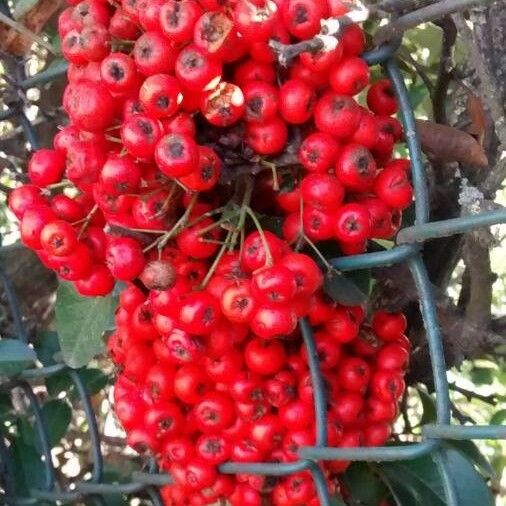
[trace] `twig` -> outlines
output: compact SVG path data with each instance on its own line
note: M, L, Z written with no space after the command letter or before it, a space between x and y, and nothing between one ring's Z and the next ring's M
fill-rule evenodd
M407 30L415 27L422 23L436 20L446 15L463 10L474 5L486 2L487 0L441 0L440 2L427 6L407 14L378 29L373 38L374 45L380 45L402 35Z
M14 30L18 32L23 36L35 42L47 50L54 55L58 57L59 53L53 45L46 41L41 37L28 29L20 23L12 19L4 13L0 12L0 21Z
M419 63L412 57L410 53L403 48L400 48L398 52L399 56L407 63L413 67L428 89L430 94L432 95L434 88L434 84L428 76L426 72L426 68Z
M449 86L452 79L451 69L452 61L452 50L457 38L457 30L455 24L450 16L445 16L442 20L436 23L443 31L441 54L438 70L438 75L435 87L431 95L432 97L433 114L435 122L443 124L448 124L446 112L446 100Z
M466 414L461 411L455 404L456 403L451 403L451 409L452 413L455 418L461 425L465 425L467 423L471 423L476 426L476 422L473 419L473 418Z
M353 10L338 18L329 18L321 21L321 29L320 33L311 39L293 44L284 44L275 40L270 40L269 45L277 55L280 65L286 67L292 59L305 52L315 53L322 50L333 50L337 46L339 38L345 27L351 24L362 22L368 19L370 11L364 4L357 0Z
M469 401L474 398L481 401L491 405L495 405L497 403L497 399L495 395L483 395L478 393L474 391L469 390L459 386L454 383L450 383L449 386L450 390L452 390L461 394Z

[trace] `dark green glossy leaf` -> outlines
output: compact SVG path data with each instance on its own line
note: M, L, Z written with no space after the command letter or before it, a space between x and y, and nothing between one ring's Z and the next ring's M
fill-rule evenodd
M458 451L475 465L477 466L480 471L485 477L490 478L496 477L496 472L488 460L481 452L477 446L473 441L463 440L448 440L443 444L448 448Z
M37 356L44 366L50 366L56 364L58 360L58 357L61 352L60 346L57 333L54 331L43 330L37 334L37 341L34 346L37 353Z
M73 386L72 380L69 375L65 372L61 372L53 375L46 378L45 382L48 393L51 397L57 397L63 392L68 392L72 390Z
M370 271L363 270L350 273L343 274L333 269L324 276L324 289L327 295L340 304L347 306L353 306L362 304L367 301L371 286L371 276Z
M101 370L93 368L88 368L90 369L85 369L80 372L80 375L90 395L95 395L107 385L108 381L108 376L104 374Z
M50 400L42 408L43 417L46 422L46 426L49 440L51 446L55 446L62 438L65 434L71 421L72 415L72 411L68 403L63 400Z
M445 502L444 494L442 485L438 470L435 464L429 456L409 461L387 462L381 464L380 469L387 485L390 489L398 506L413 506L417 505L444 506Z
M381 501L387 494L387 490L384 484L373 471L369 464L361 462L354 462L347 470L343 476L343 482L353 499L353 503L362 506L378 506Z
M16 437L12 443L9 449L14 480L15 490L16 494L20 496L28 496L30 488L42 488L44 485L45 474L44 467L41 457L36 450L33 444L26 444L21 437Z
M15 376L27 368L32 366L37 359L36 352L26 344L16 339L0 339L0 376Z
M447 451L448 468L457 492L459 506L494 506L494 501L492 495L483 478L476 470L471 462L458 451L452 449Z
M414 460L393 462L385 462L377 466L378 471L389 488L398 506L446 506L447 502L439 469L432 457L428 455ZM452 449L446 449L447 467L456 490L459 506L493 506L492 496L482 477L476 470L471 462L459 451Z
M58 288L56 304L55 308L58 332L63 358L66 364L74 368L79 368L89 363L92 358L104 351L103 333L114 326L114 312L116 305L116 297L112 296L92 298L82 297L78 294L71 283L62 282Z

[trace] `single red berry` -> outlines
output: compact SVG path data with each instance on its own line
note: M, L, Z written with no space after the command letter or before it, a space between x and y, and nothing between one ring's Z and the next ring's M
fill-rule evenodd
M350 138L359 126L361 115L361 111L358 105L351 97L344 95L340 95L332 92L328 92L318 100L314 110L315 124L320 131L330 134L338 138L343 139Z
M350 203L340 207L335 214L334 234L336 238L344 243L356 243L370 237L371 227L369 213L364 205L357 203Z
M264 155L277 153L283 150L288 139L288 130L285 122L280 117L275 117L263 123L251 123L247 124L245 138L247 143L259 154Z
M245 111L245 120L252 121L260 122L267 121L275 117L278 110L278 106L279 94L277 88L265 81L256 80L250 81L243 86L244 100L246 108Z
M296 294L297 288L295 277L291 270L279 264L269 267L267 267L260 270L256 271L253 277L251 285L251 290L253 295L259 304L281 304L289 302Z
M18 219L22 218L25 212L29 209L40 206L45 205L46 201L41 192L40 188L34 185L29 184L24 184L10 192L8 198L8 204L9 208L15 215Z
M373 316L372 325L374 331L379 338L385 341L393 341L402 335L403 335L407 327L407 321L405 316L401 313L389 313L385 311L376 311Z
M406 171L399 167L393 166L382 170L376 177L374 184L374 191L377 196L390 207L396 209L405 209L411 204L413 196L413 189L409 181Z
M305 169L311 172L326 172L334 167L339 151L339 145L335 139L328 133L316 132L311 134L303 140L299 150L299 159Z
M183 99L181 86L175 77L165 74L156 74L148 77L141 86L139 93L139 100L141 105L148 115L155 118L169 117L176 113Z
M304 203L329 212L336 210L341 206L345 195L345 190L338 178L333 175L325 173L314 173L306 176L302 179L301 186L301 193Z
M78 243L77 234L75 230L70 223L62 220L50 222L41 230L40 241L42 246L50 255L59 256L66 256L74 251Z
M171 73L174 69L177 54L176 50L165 36L160 31L147 31L137 39L134 46L133 55L138 71L147 76L163 73Z
M65 169L65 156L59 151L47 149L40 149L34 153L30 160L28 167L28 175L32 184L41 187L45 187L52 184L60 182Z
M264 41L270 38L274 31L276 23L278 19L278 6L273 0L267 0L260 4L250 0L239 0L236 4L233 12L235 25L245 40L249 42Z
M260 306L255 312L250 322L251 330L258 336L263 339L271 339L278 337L290 335L295 329L297 325L297 317L294 311L290 308L279 305L273 306Z
M334 91L339 94L348 95L352 96L357 94L365 88L369 81L369 67L365 61L361 58L355 57L349 57L342 60L339 65L332 69L329 76L330 84Z
M293 124L302 124L309 120L312 115L316 97L313 88L301 79L290 79L281 86L279 93L279 105L280 113L284 120Z
M185 43L193 40L194 26L197 21L202 14L202 10L198 2L191 0L170 0L160 8L159 20L160 26L162 31L168 39L176 43Z
M133 193L137 190L140 184L142 175L139 165L134 162L134 160L127 156L110 155L102 168L100 175L100 182L103 189L111 195L115 195Z
M273 375L280 371L286 363L286 353L283 345L277 341L265 341L258 338L250 340L246 346L244 352L244 356L246 364L249 370L257 374L269 376Z
M143 270L145 263L145 259L140 244L134 239L127 237L117 237L111 238L106 248L106 262L111 272L115 278L124 281L132 280L138 276Z
M291 35L302 40L309 39L316 35L320 30L320 24L321 20L326 18L328 14L328 7L326 2L321 2L317 0L288 0L283 3L282 14L284 23Z
M196 335L208 335L215 329L221 317L219 303L210 295L205 292L194 292L184 296L181 301L179 309L179 320L182 326L189 332Z
M161 138L155 148L155 159L160 170L169 177L179 177L187 175L195 171L198 167L199 153L198 146L193 138L186 134L168 134Z
M370 152L362 146L355 144L347 144L341 151L336 162L335 171L337 177L343 185L353 191L362 192L366 191L371 188L374 182L376 174L376 164L374 159Z
M367 95L367 103L370 110L376 114L389 116L396 113L398 109L397 103L393 89L390 80L386 79L381 79L372 84L369 89Z
M146 115L139 114L126 119L123 123L121 129L121 137L124 147L132 157L144 160L148 160L153 159L155 148L162 135L161 125L158 121Z
M189 90L193 92L200 92L213 89L217 85L221 78L222 72L221 64L210 55L194 45L189 45L180 51L176 61L175 72L178 79Z

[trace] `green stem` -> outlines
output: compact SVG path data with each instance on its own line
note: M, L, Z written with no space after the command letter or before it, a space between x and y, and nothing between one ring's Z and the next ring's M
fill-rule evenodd
M214 274L220 261L225 253L227 249L230 244L230 240L232 236L232 231L229 231L227 235L226 239L215 258L209 270L199 287L199 291L205 288Z
M334 269L330 263L327 260L322 253L314 243L305 235L303 237L305 241L314 251L329 271Z
M266 256L266 266L271 267L273 264L273 259L271 251L269 246L263 229L256 215L252 209L248 205L245 210L252 220L259 233L265 250Z

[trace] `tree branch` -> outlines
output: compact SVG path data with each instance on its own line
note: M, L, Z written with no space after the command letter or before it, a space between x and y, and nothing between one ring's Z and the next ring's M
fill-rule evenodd
M415 27L422 23L436 20L446 15L463 10L477 4L489 1L487 0L441 0L441 1L414 11L402 16L386 25L379 28L373 38L374 45L380 45L402 35L407 30Z
M457 38L457 30L454 22L449 16L445 16L441 21L435 23L442 29L443 35L442 42L441 55L438 70L438 75L435 87L432 93L433 116L436 123L448 124L448 119L446 113L446 98L451 80L452 54L453 47Z

